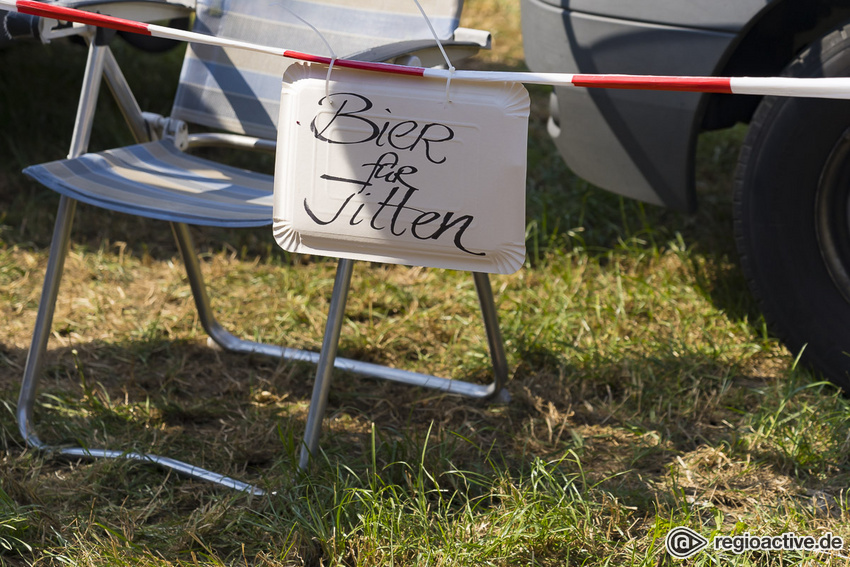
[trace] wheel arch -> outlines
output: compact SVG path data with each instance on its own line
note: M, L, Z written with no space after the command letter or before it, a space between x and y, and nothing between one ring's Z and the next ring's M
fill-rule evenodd
M718 76L777 76L808 45L831 30L850 20L850 0L775 0L758 13L746 25L719 62L714 74ZM747 96L707 95L701 115L697 118L695 132L720 129L732 126L738 122L749 123L761 97Z

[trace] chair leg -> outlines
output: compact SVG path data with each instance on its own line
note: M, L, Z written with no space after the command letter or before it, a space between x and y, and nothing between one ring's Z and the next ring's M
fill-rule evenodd
M337 357L334 363L335 368L356 374L393 381L399 383L432 389L476 399L483 399L504 402L510 401L510 395L504 387L507 381L508 370L503 343L500 332L492 291L487 274L474 273L474 278L478 294L488 340L494 374L493 381L489 384L479 384L397 369L381 365Z
M172 231L183 261L201 325L215 344L227 351L246 354L259 354L272 357L317 364L319 360L318 353L283 347L276 345L240 339L225 329L217 320L212 310L197 255L188 225L181 223L171 223Z
M505 403L510 402L510 394L504 387L507 381L508 373L508 367L503 340L500 329L493 293L488 274L475 272L473 276L478 296L493 368L494 379L488 388L489 393L487 397L491 396L494 401Z
M332 377L332 372L335 362L353 268L354 261L346 259L339 259L325 332L319 361L317 366L316 377L308 414L303 443L301 449L299 465L300 469L305 470L308 466L310 457L317 454L322 422L325 414Z
M33 429L33 408L43 361L43 357L46 350L55 310L55 306L65 261L69 247L71 230L76 207L76 201L62 195L57 213L45 277L30 348L25 366L17 408L17 418L19 430L29 446L40 449L46 448Z
M303 471L308 467L309 459L317 453L322 422L326 411L328 398L348 293L350 288L353 264L353 260L339 259L322 348L308 414L300 456L299 467ZM476 388L481 397L492 397L497 401L506 403L510 401L510 395L504 387L507 378L508 368L491 286L488 275L481 273L473 274L488 340L494 374L494 381L489 386L481 386L458 381L447 380L452 383ZM445 380L440 378L419 376L432 380ZM439 389L448 390L444 387Z
M491 290L487 274L476 274L475 278L493 360L495 377L492 384L482 385L386 367L382 365L338 357L333 358L333 365L337 369L360 375L443 391L480 399L494 398L498 401L507 401L507 391L503 389L507 376L507 367ZM220 325L212 310L198 259L188 226L181 223L172 223L172 229L185 266L201 324L213 342L227 351L248 354L259 354L280 359L319 364L320 353L240 339Z
M70 235L76 208L76 201L63 195L58 206L47 267L32 340L23 376L17 411L18 426L23 437L30 446L41 448L43 444L36 435L31 424L33 407L44 352L46 351L65 259L69 248ZM89 142L107 49L96 41L90 41L82 87L68 157L77 157L86 151Z
M489 385L482 385L391 368L381 365L337 357L338 345L354 263L352 260L340 259L338 264L322 348L318 353L240 339L222 327L213 315L198 259L188 226L181 223L172 223L172 230L183 260L202 326L214 343L231 352L260 354L287 360L307 362L317 365L316 376L298 466L303 470L307 468L311 456L316 454L334 368L357 374L483 399L506 403L511 398L504 386L507 380L508 368L493 295L488 275L481 273L473 274L493 366L494 379Z
M24 371L16 414L20 433L28 445L39 450L76 458L98 458L129 459L156 464L174 470L179 473L241 491L259 495L263 494L262 490L246 483L170 458L149 454L77 447L56 447L41 442L34 429L34 403L55 310L64 264L70 244L70 235L77 201L62 195L58 209L41 299L39 304L33 336Z

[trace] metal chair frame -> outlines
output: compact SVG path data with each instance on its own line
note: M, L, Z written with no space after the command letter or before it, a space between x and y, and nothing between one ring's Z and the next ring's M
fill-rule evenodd
M299 462L300 469L306 469L310 459L318 450L321 425L327 405L333 369L474 398L508 401L510 396L504 388L509 372L488 274L473 273L493 365L494 379L490 384L483 385L422 374L336 356L354 261L339 260L322 348L319 353L240 339L223 328L214 316L188 225L172 221L172 231L182 257L200 321L211 341L229 352L261 354L286 360L308 362L318 366ZM54 446L41 441L34 429L34 406L66 257L70 246L70 239L77 201L63 194L59 203L44 281L30 348L23 375L17 410L18 430L31 448L74 458L122 458L151 463L174 470L181 474L252 494L263 494L259 487L177 460L152 454L92 448ZM89 43L88 59L68 158L76 158L87 151L102 77L106 81L137 141L142 142L151 140L151 131L105 39L106 34L88 29L84 35ZM220 136L204 134L190 137L190 145L235 143L243 147L274 148L274 142L229 134Z

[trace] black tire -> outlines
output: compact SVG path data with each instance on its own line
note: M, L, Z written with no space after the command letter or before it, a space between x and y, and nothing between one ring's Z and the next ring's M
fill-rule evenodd
M735 232L743 270L772 332L782 340L795 355L802 352L802 361L850 394L850 223L850 101L776 97L766 97L760 104L754 116L742 150L736 174L734 206ZM826 35L808 47L785 71L785 75L799 77L850 76L850 28L849 24Z

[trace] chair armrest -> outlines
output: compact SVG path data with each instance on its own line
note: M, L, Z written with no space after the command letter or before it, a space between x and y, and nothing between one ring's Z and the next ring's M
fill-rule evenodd
M492 45L492 36L490 32L484 30L480 30L469 28L460 27L455 30L453 37L454 42L466 44L476 44L482 49L491 49Z
M418 58L417 66L430 67L445 65L445 61L434 39L424 39L399 42L379 46L347 56L349 58L370 61L399 62L406 65L410 58ZM485 31L466 28L457 28L453 37L441 42L451 61L454 63L475 55L479 50L491 48L491 34ZM408 61L396 61L407 57Z
M17 12L9 12L4 10L0 10L0 47L10 44L15 41L25 39L39 38L39 17Z
M197 133L188 135L188 148L205 147L224 147L244 149L260 151L270 153L274 153L276 148L276 141L244 135L224 133Z

